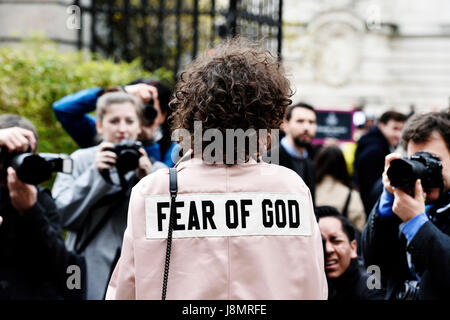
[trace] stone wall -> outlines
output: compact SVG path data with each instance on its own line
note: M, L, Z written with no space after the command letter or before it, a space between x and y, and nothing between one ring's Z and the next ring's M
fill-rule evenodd
M296 91L294 102L304 100L320 108L334 108L347 109L364 102L368 111L378 114L389 108L395 108L407 113L412 102L420 110L440 109L448 106L450 93L450 19L450 1L441 0L284 0L284 24L283 61ZM23 0L8 1L0 0L0 45L15 45L18 40L37 32L59 42L63 49L74 50L78 30L67 27L70 14L66 11L72 1L66 0ZM85 18L83 30L84 45L88 47L90 22ZM91 0L81 0L86 3Z
M415 104L418 111L446 108L449 104L450 88L450 12L450 1L440 0L423 1L419 0L377 0L365 1L339 0L335 1L317 0L285 0L283 60L296 90L294 102L301 100L309 102L320 108L333 108L348 109L364 101L367 110L377 115L389 108L409 112L409 104Z
M35 35L42 35L50 39L58 42L61 47L66 50L72 50L76 48L76 42L78 38L78 31L74 26L73 20L75 12L68 9L73 1L67 0L16 0L14 1L0 1L0 46L6 46L19 44L20 40ZM89 39L89 29L90 21L84 20L85 28L83 27L84 39Z

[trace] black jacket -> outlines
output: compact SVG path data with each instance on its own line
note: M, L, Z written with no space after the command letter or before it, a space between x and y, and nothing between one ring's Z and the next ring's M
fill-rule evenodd
M81 299L84 286L84 262L80 257L66 250L62 236L62 232L55 206L49 191L39 188L37 203L29 210L21 215L11 206L8 189L0 189L0 214L3 218L3 222L0 226L0 300ZM74 289L70 290L66 284L68 278L72 273L66 273L69 265L77 265L81 272L81 290Z
M266 156L263 156L263 160L267 163L270 158L273 152L279 152L279 163L274 163L288 168L296 172L303 180L310 190L313 202L314 204L315 198L315 170L314 163L308 158L298 159L291 157L280 143L279 147L268 152ZM301 165L302 169L298 169Z
M389 143L377 126L375 126L365 135L359 140L355 155L355 160L354 164L356 181L365 209L368 216L375 203L371 195L372 189L384 171L385 158L391 151Z
M370 276L369 274L364 272L359 265L357 259L352 259L348 268L339 278L333 279L327 278L329 291L328 300L338 301L359 300L384 300L385 291L382 289L369 289L367 282Z
M426 222L407 246L406 238L399 232L400 219L396 216L386 220L381 220L379 215L377 202L370 215L362 236L362 248L365 265L378 265L381 270L381 282L386 287L388 299L393 299L400 288L404 286L405 280L415 280L408 267L406 251L410 252L415 271L420 276L419 287L420 287L418 299L450 299L450 206L437 214L439 208L443 208L450 203L448 194L441 199L439 204L434 205L427 213L431 221Z

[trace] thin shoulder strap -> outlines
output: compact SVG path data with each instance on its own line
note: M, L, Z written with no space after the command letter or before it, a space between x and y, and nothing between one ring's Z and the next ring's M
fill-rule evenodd
M169 168L169 187L171 199L170 210L169 224L167 242L166 253L164 274L162 292L162 300L166 300L167 285L168 279L170 262L171 248L173 227L175 218L175 204L177 193L177 172L176 168Z
M348 208L350 203L352 192L352 188L349 188L349 192L343 209L342 211L342 215L346 217L348 217Z

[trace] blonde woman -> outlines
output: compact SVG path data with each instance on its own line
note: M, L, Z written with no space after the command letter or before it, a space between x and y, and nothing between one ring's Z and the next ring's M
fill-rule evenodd
M87 271L86 295L87 299L103 299L112 270L120 254L123 234L126 224L129 195L132 187L142 178L163 165L159 163L152 164L143 148L137 149L141 155L136 169L119 175L116 165L117 155L113 150L115 145L127 139L135 141L141 131L141 108L140 101L134 96L121 92L109 92L100 97L97 103L97 116L96 129L104 141L97 146L78 150L71 155L74 166L72 175L64 174L58 174L52 192L61 215L63 226L68 232L66 242L67 247L85 256Z

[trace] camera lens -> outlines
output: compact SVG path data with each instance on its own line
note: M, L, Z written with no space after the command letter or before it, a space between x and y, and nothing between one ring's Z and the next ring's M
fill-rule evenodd
M126 150L122 150L119 154L116 162L116 166L119 170L123 172L127 172L135 169L138 167L139 161L140 156L141 156L139 152L133 149L124 149Z
M151 99L146 105L145 103L143 114L145 123L149 125L153 124L153 123L157 116L157 110L155 109L153 99Z
M52 171L51 164L41 157L39 155L27 153L24 153L14 157L11 162L11 165L16 172L19 179L23 182L29 184L39 184L46 180L50 179Z

